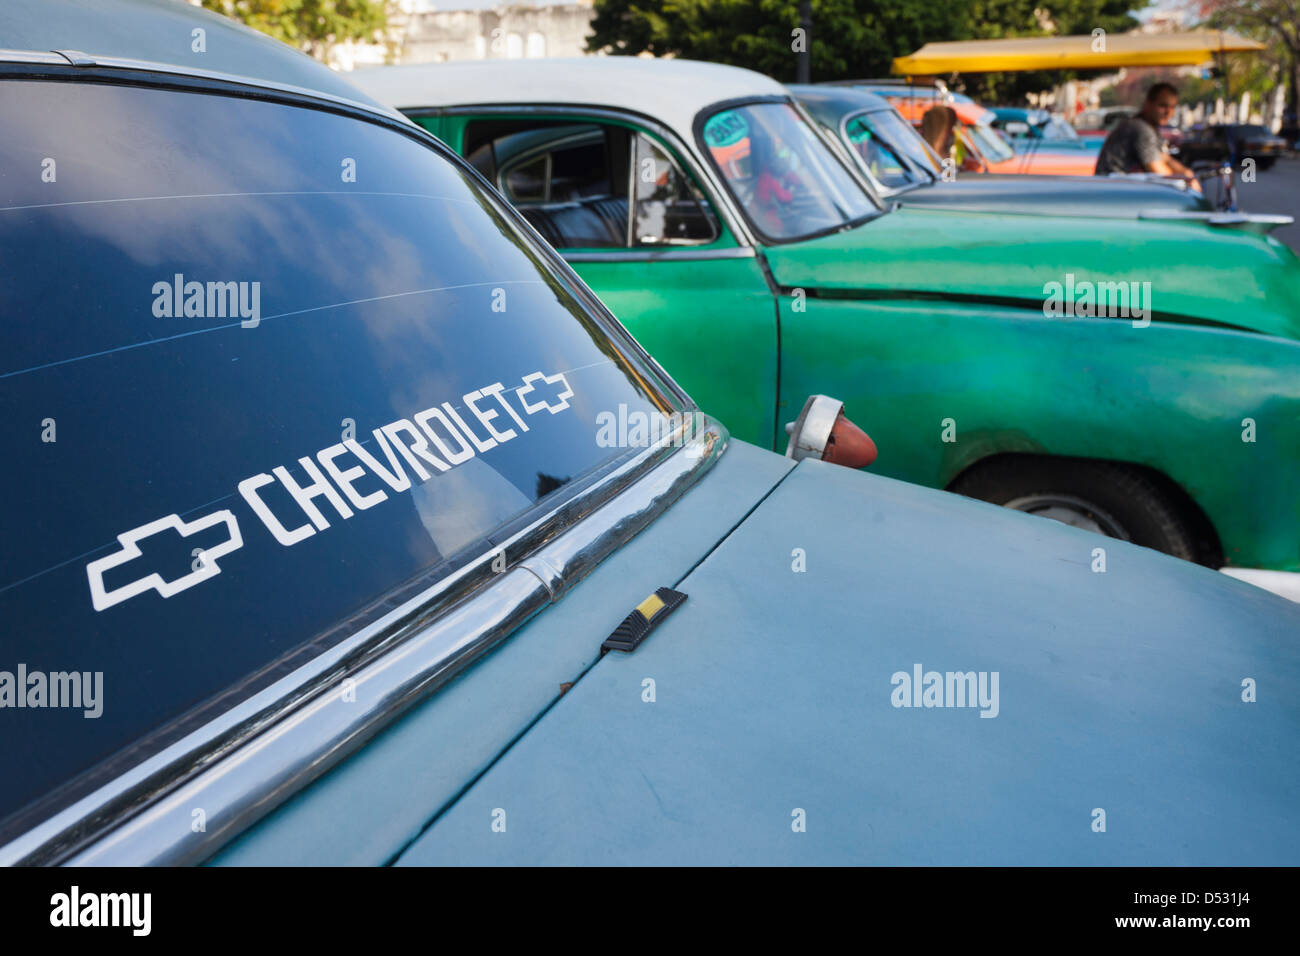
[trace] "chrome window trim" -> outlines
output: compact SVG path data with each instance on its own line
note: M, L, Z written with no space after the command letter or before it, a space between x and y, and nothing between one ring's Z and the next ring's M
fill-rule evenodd
M667 127L650 117L633 111L572 104L539 105L531 104L490 104L484 105L412 108L403 111L408 118L453 116L528 115L579 117L632 124L653 134L669 147L712 205L737 243L742 246L757 246L758 242L747 221L735 204L730 193L716 177L710 165L694 152L694 144L688 144Z
M27 63L64 66L74 63L73 57L56 52L35 51L11 49L0 49L0 62ZM69 55L73 51L67 51Z
M86 59L94 65L71 65L67 57L52 53L0 50L0 79L106 82L210 94L258 97L307 108L322 108L378 123L429 147L483 188L484 196L532 252L567 282L575 299L624 354L645 364L646 388L680 404L684 415L703 422L696 439L673 452L665 443L630 457L504 541L489 539L492 549L249 698L0 845L0 865L56 864L89 853L127 825L133 834L145 826L153 849L147 855L159 862L201 859L216 849L167 830L167 836L149 826L150 809L179 788L212 787L227 775L235 757L255 746L269 746L292 726L298 727L315 702L345 678L378 665L450 616L501 596L495 589L509 576L512 589L524 574L542 581L551 601L662 511L720 455L727 442L726 430L702 416L690 399L630 335L573 270L465 159L400 113L315 91L238 76L117 58ZM509 614L492 614L485 603L469 620L491 620L482 627L490 639L465 640L438 661L438 668L384 703L359 737L354 729L267 792L242 788L240 819L244 827L356 748L378 728L492 646L548 601L520 616L532 599L516 590ZM674 494L633 510L624 497L630 486L641 487L677 476ZM606 515L596 539L575 558L563 543L599 515ZM501 573L491 571L490 560L502 550L521 556L537 555ZM291 738L301 746L303 730Z
M198 863L366 743L377 732L428 696L548 605L559 600L605 558L646 527L712 467L729 443L726 428L695 411L673 432L588 490L583 499L600 496L611 485L619 492L563 529L554 527L556 515L548 515L508 540L502 548L524 555L502 572L491 571L492 552L412 599L250 699L0 848L0 865L181 865ZM205 831L192 831L192 810L204 810ZM342 699L346 680L356 700ZM593 632L593 653L603 635Z
M665 244L657 247L604 251L571 251L559 250L562 257L569 262L630 261L690 260L695 261L752 258L758 257L754 247L743 246L708 249L673 247Z
M637 146L641 134L639 130L631 133L628 138L627 209L625 228L624 248L629 250L639 248L636 239L637 174Z

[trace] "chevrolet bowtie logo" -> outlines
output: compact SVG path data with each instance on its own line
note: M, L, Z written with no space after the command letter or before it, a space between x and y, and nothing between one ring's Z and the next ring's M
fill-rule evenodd
M554 415L569 407L568 401L574 394L563 374L559 373L549 376L538 372L527 375L523 378L523 387L517 390L518 397L526 412L532 414L544 408ZM525 396L535 391L539 392L541 400L535 403L530 403ZM544 398L548 391L554 394L556 404L553 405ZM548 389L540 388L535 384L539 381L552 388Z
M86 567L93 604L96 611L102 611L151 589L155 590L165 599L219 574L218 559L242 547L242 538L236 518L230 510L222 510L187 523L177 515L173 514L118 535L121 550L91 562ZM172 531L187 537L221 524L227 528L227 541L203 550L198 569L173 581L167 581L156 571L112 591L105 591L104 573L142 556L140 542L156 534Z

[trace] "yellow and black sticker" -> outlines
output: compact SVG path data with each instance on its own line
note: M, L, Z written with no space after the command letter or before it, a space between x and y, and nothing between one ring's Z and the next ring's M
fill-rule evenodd
M631 652L687 598L686 594L665 587L658 589L639 604L602 644L602 653L612 650Z

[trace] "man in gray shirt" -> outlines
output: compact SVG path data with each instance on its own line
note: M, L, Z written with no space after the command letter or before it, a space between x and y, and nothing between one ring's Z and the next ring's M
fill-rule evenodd
M1191 170L1168 154L1167 147L1159 132L1160 126L1171 120L1178 104L1177 90L1169 83L1156 83L1149 89L1140 114L1119 122L1106 139L1100 151L1095 169L1096 176L1117 173L1148 172L1191 180L1195 179Z

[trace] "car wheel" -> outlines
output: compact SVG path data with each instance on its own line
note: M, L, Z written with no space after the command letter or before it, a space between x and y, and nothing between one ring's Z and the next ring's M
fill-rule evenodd
M1200 545L1197 524L1155 474L1134 466L1083 459L1060 459L1011 456L999 456L974 465L950 485L949 491L1051 519L1076 527L1158 550L1186 560L1201 561L1205 550Z

